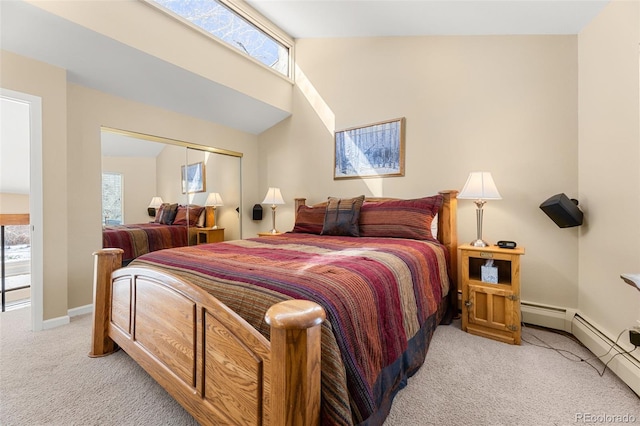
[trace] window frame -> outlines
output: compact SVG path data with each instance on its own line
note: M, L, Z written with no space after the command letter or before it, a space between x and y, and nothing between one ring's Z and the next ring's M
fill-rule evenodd
M215 0L221 3L243 19L288 49L288 59L287 70L288 74L286 75L254 58L250 55L230 45L225 41L215 36L206 30L192 23L183 17L159 4L152 0L140 0L140 1L178 21L190 28L204 35L210 39L241 56L266 69L278 76L292 83L294 82L294 56L295 44L294 39L276 26L254 9L247 4L240 4L232 0Z
M105 214L104 189L104 183L105 181L104 176L107 175L119 176L120 184L120 215L121 221L120 225L123 225L125 222L125 217L124 194L124 174L119 172L102 171L101 178L101 199L102 203L101 210L102 216L103 226L108 226L110 225L107 221Z

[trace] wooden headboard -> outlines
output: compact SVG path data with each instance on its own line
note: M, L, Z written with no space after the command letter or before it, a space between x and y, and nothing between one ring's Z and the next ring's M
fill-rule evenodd
M457 207L457 190L443 190L438 193L443 196L443 203L438 212L438 223L437 227L438 233L437 238L447 249L449 256L449 274L452 285L451 291L449 293L451 305L456 309L458 304L457 269L457 248L458 244L457 233L457 221L456 217ZM375 202L383 201L396 200L399 198L379 197L366 197L365 201ZM295 209L296 215L300 205L306 205L306 198L295 198ZM318 206L327 205L326 201L313 205Z

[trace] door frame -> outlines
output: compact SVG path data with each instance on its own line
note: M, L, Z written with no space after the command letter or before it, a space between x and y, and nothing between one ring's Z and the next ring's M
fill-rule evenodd
M30 142L30 182L29 205L31 240L31 325L32 331L41 331L43 327L43 267L44 263L43 214L42 152L42 101L40 97L7 89L0 88L0 97L17 100L29 104Z

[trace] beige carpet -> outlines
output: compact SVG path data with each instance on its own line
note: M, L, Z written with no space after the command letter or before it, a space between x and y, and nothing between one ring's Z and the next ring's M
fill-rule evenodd
M556 352L525 343L521 346L511 346L464 333L456 326L438 326L425 364L397 396L385 426L406 425L571 425L594 422L576 421L576 416L634 416L636 424L640 424L640 399L620 380L608 370L602 378L587 363L569 361ZM107 357L94 359L87 357L90 341L90 315L74 318L69 325L37 333L29 332L30 309L22 309L0 314L0 425L196 425L195 421L158 385L122 351ZM557 347L570 350L585 358L593 355L569 338L547 331L525 328L523 338L535 344L541 343L534 335ZM600 424L626 424L601 420ZM601 372L604 365L593 362Z

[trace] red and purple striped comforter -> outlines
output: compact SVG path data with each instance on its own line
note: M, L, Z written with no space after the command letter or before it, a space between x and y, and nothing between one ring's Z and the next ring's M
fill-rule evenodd
M322 329L322 424L382 424L388 413L394 395L423 363L432 333L442 317L449 285L446 249L436 242L388 238L358 238L289 233L277 236L186 247L147 254L135 260L132 265L158 267L204 288L244 318L269 339L269 328L264 319L266 309L280 301L293 298L311 300L325 307L327 318Z
M103 227L103 248L120 248L124 250L123 257L123 261L127 262L143 254L168 248L182 247L188 245L188 230L186 225L168 225L156 223L143 223L139 224L109 226Z

